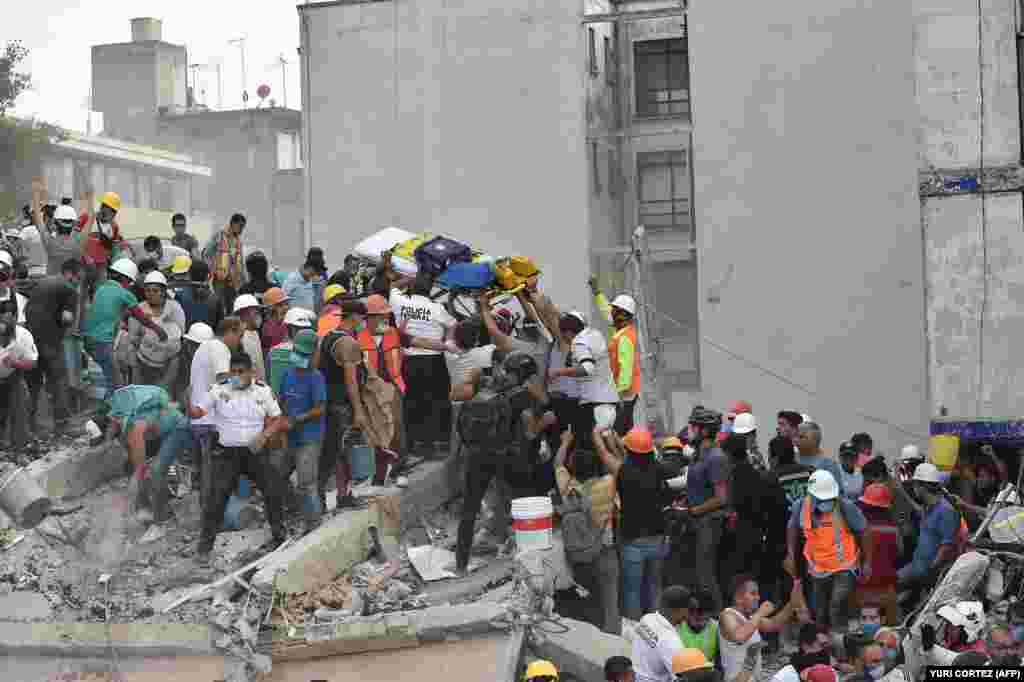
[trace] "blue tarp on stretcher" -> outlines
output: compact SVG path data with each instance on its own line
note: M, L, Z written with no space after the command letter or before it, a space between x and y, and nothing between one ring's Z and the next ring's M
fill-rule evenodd
M930 435L958 435L962 441L980 441L996 443L1024 442L1024 419L971 420L943 419L932 421L930 427Z

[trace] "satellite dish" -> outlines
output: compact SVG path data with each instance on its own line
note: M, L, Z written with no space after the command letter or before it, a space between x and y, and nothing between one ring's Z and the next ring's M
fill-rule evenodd
M271 89L269 85L265 84L261 84L257 89L257 93L258 97L262 100L266 99L271 93Z

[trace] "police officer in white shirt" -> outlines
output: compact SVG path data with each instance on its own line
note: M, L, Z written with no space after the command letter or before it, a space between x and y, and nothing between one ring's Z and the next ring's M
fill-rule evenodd
M32 335L23 325L15 324L13 314L0 312L0 435L4 432L8 421L11 426L11 444L17 448L24 447L29 438L28 421L28 395L23 372L34 368L38 358L38 352Z
M691 593L683 586L670 586L663 591L661 597L661 606L658 612L650 613L642 617L634 631L631 657L634 667L636 682L674 682L674 677L672 665L673 655L683 647L678 631L679 625L686 619Z
M229 377L212 388L205 398L199 400L198 411L211 416L217 431L218 442L214 447L210 462L211 491L208 503L204 505L201 536L198 544L197 563L207 565L217 532L223 520L228 498L237 487L240 475L244 475L260 489L263 495L267 518L274 538L265 548L274 549L286 539L283 510L283 486L278 467L274 466L267 451L267 442L272 437L287 430L287 422L269 386L255 380L252 360L243 350L232 354Z
M445 451L444 443L449 439L450 414L448 397L451 387L444 355L434 350L413 347L404 349L403 372L407 387L403 403L404 423L407 429L409 451L414 454L426 455L441 454ZM440 342L445 338L446 330L456 322L441 304L429 299L434 280L428 275L420 272L407 293L395 288L390 291L389 300L397 325L412 337Z

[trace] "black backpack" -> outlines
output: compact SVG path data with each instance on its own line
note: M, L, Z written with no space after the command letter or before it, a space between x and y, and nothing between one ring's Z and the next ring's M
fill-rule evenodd
M496 391L492 389L481 389L472 399L463 403L460 408L458 420L458 432L463 444L471 446L492 446L503 444L512 445L514 420L518 416L511 414L513 410L510 398L510 391Z
M558 509L561 519L562 538L567 560L575 564L589 564L598 557L603 547L603 529L593 525L590 499L581 495L574 487L566 495Z

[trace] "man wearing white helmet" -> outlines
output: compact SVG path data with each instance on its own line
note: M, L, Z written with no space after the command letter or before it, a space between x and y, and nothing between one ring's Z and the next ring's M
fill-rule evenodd
M192 364L197 350L202 343L215 338L214 330L207 324L203 322L196 322L189 327L188 332L182 336L182 341L177 363L177 374L174 381L172 396L177 402L188 405L188 390L190 381Z
M45 177L40 177L33 181L33 191L34 221L45 253L46 271L48 275L59 275L62 264L70 258L81 259L83 247L83 233L76 229L80 219L74 208L68 204L63 204L55 208L52 219L53 233L40 210L46 200L47 190Z
M937 467L928 461L917 465L911 484L912 496L921 506L916 515L920 523L917 542L911 562L899 570L897 574L901 590L912 586L916 591L933 583L942 569L956 558L956 548L961 525L960 515L943 494L940 473Z
M612 323L615 329L608 343L609 356L614 381L619 398L615 427L620 436L624 436L634 425L634 414L636 401L639 394L641 377L635 317L637 304L631 295L619 294L610 304L598 285L596 278L590 278L589 283L599 309L608 321Z
M840 496L840 487L835 477L826 470L817 470L810 477L807 497L795 503L791 512L787 538L787 555L786 564L792 575L797 564L796 554L801 533L803 537L803 555L814 596L815 618L817 623L830 626L834 632L846 632L847 621L846 603L855 586L855 570L866 570L863 543L863 535L867 525L865 517L854 503Z
M134 318L144 327L154 333L161 342L167 342L167 334L161 327L148 317L141 307L137 298L131 290L138 276L138 268L130 259L120 259L110 267L109 277L98 284L92 303L88 309L83 327L83 335L86 349L103 371L106 379L108 392L121 382L116 372L113 355L115 333L127 319Z
M262 324L261 306L256 297L250 294L241 294L234 300L233 313L242 320L246 327L246 331L242 339L242 349L249 355L253 362L256 379L261 382L266 380L265 364L262 346L259 334L259 330Z
M166 332L166 340L156 336L136 321L130 321L128 335L123 342L126 346L125 360L132 370L133 383L160 386L170 393L178 371L177 363L186 322L185 314L180 305L168 296L168 280L158 269L147 274L143 283L145 300L141 306L146 315Z

